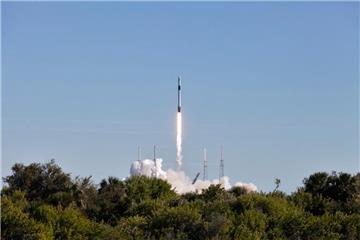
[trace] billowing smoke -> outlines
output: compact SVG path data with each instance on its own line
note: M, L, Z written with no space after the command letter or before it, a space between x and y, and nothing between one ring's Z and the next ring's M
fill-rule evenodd
M189 192L196 192L200 193L211 185L214 184L214 185L219 184L227 190L231 188L229 179L226 175L220 179L216 179L212 181L208 181L198 180L192 185L192 178L190 178L182 171L176 171L172 169L168 169L167 171L162 170L162 164L163 160L159 158L156 161L148 159L134 161L131 166L130 172L131 176L135 176L142 175L150 177L154 177L162 179L167 181L173 188L177 193L181 194ZM257 191L257 187L251 183L245 183L237 182L234 186L239 186L244 188L248 192L253 192Z
M182 164L182 116L181 112L177 112L177 124L176 129L177 127L176 136L176 143L177 153L176 160L178 167L179 170Z
M252 183L248 183L236 182L234 186L237 187L241 187L245 189L248 193L253 192L257 192L258 190L256 185Z
M162 170L162 159L159 158L155 160L156 161L149 159L139 160L132 163L130 171L131 176L136 176L143 175L149 177L154 177L164 179L166 179L166 172Z

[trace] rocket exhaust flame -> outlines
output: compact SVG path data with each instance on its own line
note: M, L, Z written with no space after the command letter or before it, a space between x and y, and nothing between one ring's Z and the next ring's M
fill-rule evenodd
M182 122L181 103L181 81L179 76L178 78L178 103L177 112L176 139L176 143L177 153L176 160L178 168L180 168L182 164Z
M177 112L177 127L176 140L177 156L176 161L179 169L181 167L182 163L182 116L181 112Z

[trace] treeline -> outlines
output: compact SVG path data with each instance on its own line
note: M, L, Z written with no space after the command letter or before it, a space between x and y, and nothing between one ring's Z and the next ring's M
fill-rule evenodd
M143 177L133 177L123 181L113 177L103 180L96 186L89 177L72 179L70 175L65 172L53 161L45 164L34 163L29 165L15 164L12 168L12 175L3 178L4 186L1 192L2 201L1 212L1 239L7 240L20 239L107 239L111 240L120 239L285 239L360 239L360 174L352 175L345 173L316 173L304 179L303 185L290 195L284 193L276 189L268 193L248 193L245 188L235 187L228 191L215 184L200 194L190 193L182 195L176 194L168 183L162 180Z

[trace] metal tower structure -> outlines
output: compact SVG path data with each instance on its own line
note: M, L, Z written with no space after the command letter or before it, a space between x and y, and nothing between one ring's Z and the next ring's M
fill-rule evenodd
M221 146L220 162L219 175L219 181L223 176L224 178L224 166L223 151L223 146Z
M207 155L206 148L204 148L203 155L204 153L203 166L203 178L204 182L206 180L208 180L208 166Z

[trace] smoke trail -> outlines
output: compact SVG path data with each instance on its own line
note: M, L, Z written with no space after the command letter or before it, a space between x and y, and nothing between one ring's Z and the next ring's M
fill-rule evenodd
M177 112L177 126L176 139L176 143L177 153L176 160L178 168L180 168L182 164L182 116L181 112Z

